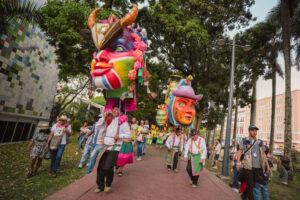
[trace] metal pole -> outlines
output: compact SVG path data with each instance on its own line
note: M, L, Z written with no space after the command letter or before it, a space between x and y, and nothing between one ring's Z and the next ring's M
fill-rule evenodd
M233 38L232 57L232 61L230 79L230 89L229 93L228 112L227 118L226 135L225 140L224 157L223 161L222 172L221 174L224 176L228 176L229 155L230 137L231 131L232 111L233 93L234 74L235 56L235 35Z

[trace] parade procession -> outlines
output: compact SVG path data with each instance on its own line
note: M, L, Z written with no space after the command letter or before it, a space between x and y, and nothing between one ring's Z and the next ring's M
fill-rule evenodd
M27 200L43 199L48 200L91 200L95 199L140 200L197 200L292 200L299 199L300 191L300 49L300 0L210 0L47 0L0 0L0 159L0 199Z

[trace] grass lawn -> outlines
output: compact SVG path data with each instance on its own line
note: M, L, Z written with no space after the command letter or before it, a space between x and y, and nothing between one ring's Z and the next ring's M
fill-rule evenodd
M269 196L270 200L291 200L300 199L300 174L296 174L296 176L294 176L294 180L289 182L287 186L282 184L278 172L274 170L273 172L273 176L272 176L268 186L269 192ZM222 162L219 161L218 165L218 169L215 169L211 167L211 159L207 160L206 159L206 163L205 168L210 171L217 175L221 174L222 168ZM232 179L227 180L227 179L222 180L227 184L233 183ZM232 178L233 176L233 171L231 167L229 173Z
M29 158L30 153L26 149L29 142L5 145L0 145L0 155L1 159L0 166L0 199L4 199L8 200L15 199L43 199L49 195L59 190L85 175L86 168L78 169L77 167L82 154L75 156L76 149L78 145L77 136L70 136L70 143L66 147L62 158L60 167L57 173L57 178L51 178L49 174L50 168L50 160L43 160L42 166L40 168L39 175L28 179L26 177L29 167Z

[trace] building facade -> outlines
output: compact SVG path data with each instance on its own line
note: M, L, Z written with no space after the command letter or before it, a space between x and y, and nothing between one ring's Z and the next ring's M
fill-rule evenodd
M269 144L270 139L271 121L272 97L269 97L257 100L256 109L256 120L255 124L259 129L258 134L258 138L262 139L265 143ZM282 150L284 146L284 137L285 103L285 93L276 96L275 120L274 133L274 150ZM300 90L293 90L292 93L292 145L298 150L300 150ZM248 128L250 124L250 119L251 107L250 105L243 108L238 108L236 135L237 140L241 142L241 138L248 136ZM235 114L233 110L232 118L231 133L232 138L234 124ZM226 128L226 122L225 125L224 131Z
M54 53L55 49L48 44L45 34L40 30L38 26L29 23L25 21L17 20L14 24L7 35L0 35L0 143L23 141L30 139L33 135L36 127L39 122L48 121L53 104L53 99L56 92L56 87L58 80L58 70L56 62L56 57Z

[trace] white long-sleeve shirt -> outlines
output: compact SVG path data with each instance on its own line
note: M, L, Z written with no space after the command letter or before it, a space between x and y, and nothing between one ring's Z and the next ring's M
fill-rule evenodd
M189 139L186 144L185 149L184 157L188 157L188 152L190 152L193 154L200 154L199 150L198 149L198 148L202 151L201 152L201 159L206 159L207 153L206 145L205 140L206 139L204 139L199 136L198 135L197 141L196 139L194 144L194 140L192 142L192 138ZM201 140L200 143L200 147L198 146L199 144L199 140ZM191 144L192 145L192 153L191 151ZM195 147L197 146L195 144L196 143L198 147L199 148Z
M168 148L173 148L174 146L178 146L181 148L179 148L181 152L183 149L183 139L178 136L175 134L174 133L174 137L173 139L172 135L168 137L168 138L165 144L167 147ZM174 148L175 152L178 152L178 148Z
M120 147L123 141L126 140L131 139L132 135L131 134L130 128L127 122L122 123L119 127L118 120L118 116L111 121L111 122L107 128L106 126L104 117L103 119L102 117L96 124L96 129L103 129L104 127L103 138L103 144L111 146L115 144L120 145L114 150L119 151L120 149ZM115 137L119 132L119 138L115 143ZM112 147L109 147L108 150L111 150ZM106 127L106 131L105 132L105 127Z

